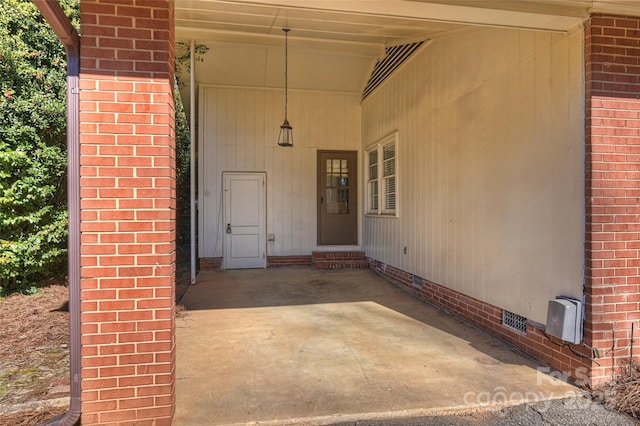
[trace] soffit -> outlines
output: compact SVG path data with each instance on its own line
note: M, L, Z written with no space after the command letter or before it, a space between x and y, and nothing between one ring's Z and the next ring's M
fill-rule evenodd
M454 32L476 27L500 27L563 32L572 30L580 26L592 11L610 13L640 14L640 1L634 0L274 0L175 0L176 40L181 41L193 40L211 48L197 65L196 80L203 83L271 87L282 87L282 66L283 28L290 28L290 88L361 92L377 58L384 54L385 47L398 44L444 37Z
M451 0L420 1L414 0L264 0L245 1L225 0L176 0L176 34L178 38L240 38L280 36L280 29L284 27L293 28L298 38L360 44L396 44L419 37L428 38L462 25L482 25L560 31L566 31L580 24L587 15L585 1L555 1L551 2L520 0L481 1Z
M636 0L175 0L176 33L178 38L198 39L204 37L239 37L246 40L248 36L264 37L280 35L279 30L284 27L295 29L298 37L309 39L360 43L387 44L399 43L415 37L426 37L446 31L455 25L483 25L557 31L566 31L580 24L591 12L640 15L640 1Z

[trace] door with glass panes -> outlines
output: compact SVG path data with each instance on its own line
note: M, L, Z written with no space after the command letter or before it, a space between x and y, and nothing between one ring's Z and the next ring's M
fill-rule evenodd
M357 245L357 151L318 151L318 192L317 196L318 210L318 245Z

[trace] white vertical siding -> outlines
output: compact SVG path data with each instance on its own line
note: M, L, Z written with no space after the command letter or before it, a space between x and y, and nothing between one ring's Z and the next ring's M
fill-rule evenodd
M364 249L369 256L407 271L542 323L546 321L547 300L561 294L577 297L582 296L584 191L583 148L583 102L582 33L558 34L500 29L486 29L435 40L422 50L364 102L362 114L362 142L365 147L392 131L398 130L399 218L365 217L363 232Z
M310 254L316 247L316 152L320 149L359 150L361 137L359 95L350 93L324 93L308 91L289 91L288 117L294 129L294 148L285 148L277 146L277 139L284 111L282 90L213 86L200 86L199 143L198 159L199 169L199 257L222 257L222 171L264 171L267 175L267 232L275 234L276 241L268 244L268 256Z

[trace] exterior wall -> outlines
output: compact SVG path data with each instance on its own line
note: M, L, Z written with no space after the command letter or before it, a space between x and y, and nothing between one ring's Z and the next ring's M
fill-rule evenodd
M267 251L268 256L310 255L316 248L316 166L317 162L316 153L318 149L358 150L360 143L360 115L359 94L300 91L289 91L288 118L294 130L294 147L284 148L277 145L278 132L283 119L283 90L212 86L201 86L199 100L199 209L199 257L204 258L217 258L223 256L222 245L223 240L222 171L264 171L267 175L267 233L275 234L275 242L268 242Z
M506 29L478 29L433 40L363 103L363 148L394 131L398 130L398 218L365 217L363 229L364 250L369 257L457 292L518 314L536 322L545 323L548 300L560 295L582 298L584 225L583 196L583 33L562 34Z
M587 219L586 238L586 271L587 321L584 327L588 343L608 355L598 360L600 366L593 364L593 379L595 383L609 379L618 368L628 364L632 322L638 331L640 316L640 226L638 222L640 189L640 69L640 18L595 15L587 27L585 42L586 72L586 215Z
M82 424L171 424L174 408L175 352L174 330L175 318L175 149L173 91L173 55L174 21L172 0L143 1L135 0L100 1L82 0L81 5L81 154L82 276L81 280L82 358Z

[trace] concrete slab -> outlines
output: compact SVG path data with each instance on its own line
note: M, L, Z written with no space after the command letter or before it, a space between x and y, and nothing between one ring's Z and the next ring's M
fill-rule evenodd
M177 391L175 425L291 424L329 424L354 420L420 416L475 410L581 395L578 389L545 373L548 369L495 340L412 297L369 270L339 270L319 271L303 267L259 270L209 271L200 273L197 285L191 287L182 301L186 308L177 321Z

